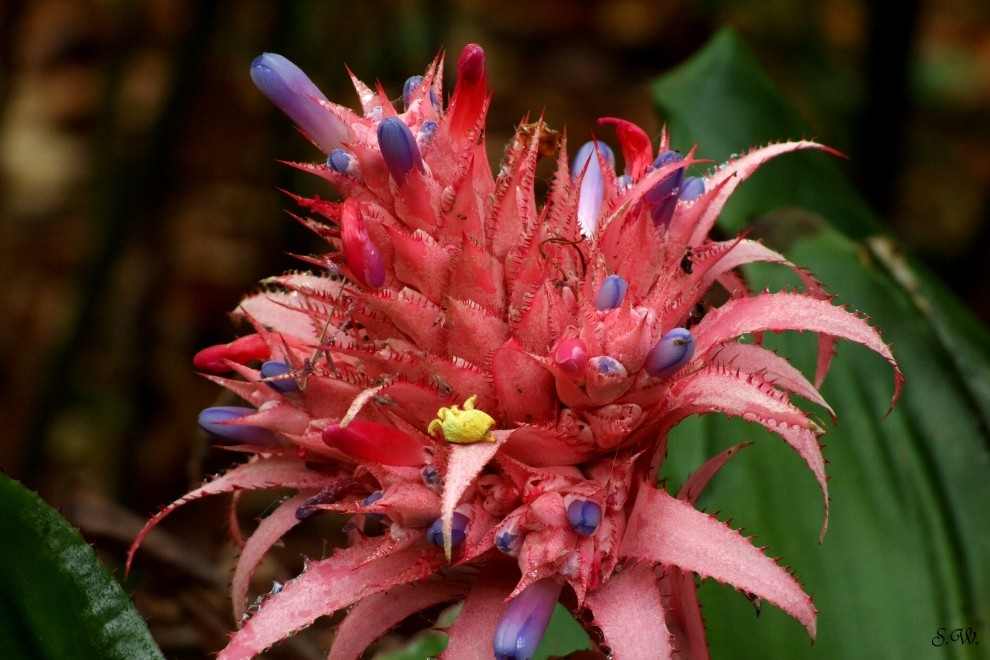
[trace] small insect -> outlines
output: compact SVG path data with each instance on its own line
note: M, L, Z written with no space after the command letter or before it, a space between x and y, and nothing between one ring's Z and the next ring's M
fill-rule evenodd
M702 302L698 302L693 308L688 316L685 327L689 329L694 326L702 320L707 312L707 308Z
M692 252L690 248L688 248L685 253L680 263L681 268L685 274L692 274L693 270Z
M522 139L527 148L532 142L533 138L538 136L538 148L541 156L545 158L552 159L556 157L560 149L562 140L561 132L550 129L544 122L531 122L533 123L523 124L518 127L517 139Z
M266 383L272 388L284 393L305 390L309 376L314 373L320 357L322 353L328 367L335 375L339 374L329 350L337 336L354 326L352 319L347 318L330 333L331 324L339 302L343 297L345 281L341 276L338 266L331 261L329 256L325 254L323 261L330 277L339 280L340 284L336 294L331 297L332 305L327 312L327 317L316 346L312 355L304 359L301 366L297 367L292 363L292 354L283 342L283 352L286 362L271 361L263 364L261 381ZM352 301L342 315L348 317L353 312L355 303Z

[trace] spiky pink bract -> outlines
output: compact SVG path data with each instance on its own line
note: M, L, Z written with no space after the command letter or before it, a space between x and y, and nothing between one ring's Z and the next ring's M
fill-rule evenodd
M350 515L359 530L369 516L385 527L383 536L351 535L354 542L313 563L243 622L220 658L251 657L324 615L348 609L330 658L357 658L376 636L420 609L464 599L463 612L450 629L449 658L489 655L508 603L534 585L564 585L563 602L578 611L613 658L668 657L680 650L702 657L708 653L692 573L714 578L781 607L815 636L816 610L796 579L739 533L693 506L701 489L738 447L712 458L688 479L678 499L656 486L670 428L692 414L721 413L759 423L792 445L813 472L828 503L825 464L818 441L823 429L790 399L795 395L831 410L818 392L837 338L864 344L894 365L896 401L902 378L889 348L865 319L831 303L816 280L767 247L749 240L712 241L708 234L731 192L769 158L799 149L827 149L811 141L774 144L733 159L702 179L683 176L698 160L673 155L665 132L655 152L646 133L631 123L611 118L626 165L621 176L605 143L594 142L572 165L564 138L541 121L521 124L494 178L487 162L483 126L490 97L482 48L470 44L458 60L458 80L447 111L441 105L442 58L404 88L402 110L355 78L361 114L309 94L307 122L346 132L329 163L295 165L330 182L345 200L296 199L310 215L302 221L331 245L327 254L306 259L321 271L273 276L235 311L254 333L198 354L194 364L257 410L236 421L274 432L280 445L239 447L253 458L162 510L138 537L127 563L147 531L178 505L209 494L287 487L300 491L266 518L246 542L233 580L234 613L242 619L250 576L266 550L300 521L323 510ZM810 331L820 335L815 384L758 340L764 331ZM805 285L803 292L752 294L735 269L760 260L792 267ZM557 169L543 204L534 193L536 163L553 157ZM278 371L255 369L259 360L276 361ZM678 195L677 185L689 179L690 194ZM444 436L456 421L457 445Z

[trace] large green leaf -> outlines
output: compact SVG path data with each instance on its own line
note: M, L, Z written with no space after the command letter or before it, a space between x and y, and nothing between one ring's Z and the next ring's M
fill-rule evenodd
M829 532L822 546L816 543L823 505L813 477L783 442L746 423L710 417L689 420L672 434L667 471L675 482L714 452L745 439L758 440L725 467L698 504L754 534L801 577L820 611L818 640L812 648L800 625L768 606L757 620L749 600L725 587L706 583L701 590L714 658L981 657L990 642L990 393L990 339L985 329L923 268L898 254L873 215L846 180L837 161L816 153L786 155L741 186L720 222L731 235L758 218L757 231L796 262L811 269L843 303L869 314L892 344L907 379L903 397L893 413L882 419L893 391L889 365L859 347L842 345L822 391L840 418L826 438L832 502ZM699 145L699 156L717 160L772 140L807 137L810 132L774 88L767 75L731 32L722 32L693 59L655 83L653 93L676 147ZM808 366L811 346L805 337L770 337L782 351ZM935 648L940 628L947 642L953 628L973 628L980 644L947 643ZM792 286L782 273L762 268L752 272L755 281Z
M36 495L5 475L0 475L0 596L0 657L13 659L54 660L93 658L130 660L163 658L143 621L116 581L102 566L93 550L75 529Z

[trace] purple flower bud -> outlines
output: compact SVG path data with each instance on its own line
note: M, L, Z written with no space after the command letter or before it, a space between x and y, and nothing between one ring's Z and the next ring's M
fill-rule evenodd
M499 532L495 538L495 546L499 551L510 556L517 556L521 548L522 544L523 536L507 529Z
M678 200L688 202L693 201L705 193L705 180L701 177L686 177L681 184L678 195Z
M408 110L411 104L413 95L417 89L422 83L424 79L422 75L416 75L407 79L404 84L402 97L404 110Z
M379 500L383 497L383 491L375 491L362 500L361 505L364 506L368 506ZM380 521L384 519L385 515L378 513L367 513L366 515L368 519Z
M661 152L654 161L652 165L654 169L659 169L669 164L681 162L683 157L679 151L672 150Z
M431 143L438 128L438 123L432 120L428 120L422 123L417 133L417 144L421 151L427 148Z
M227 423L257 412L254 408L234 406L220 406L205 409L199 414L198 421L200 427L216 439L236 444L245 444L269 446L280 444L277 437L271 430L245 424Z
M362 506L368 506L379 500L384 496L383 491L375 491L362 500Z
M695 341L692 333L684 328L674 328L662 336L660 340L647 355L644 367L649 374L656 377L663 378L672 375L690 361L693 356L695 348Z
M293 369L286 362L280 361L267 361L261 365L260 371L262 378L271 380L266 380L266 385L275 390L282 393L294 392L299 391L299 385L293 376Z
M621 377L628 375L627 371L623 364L617 360L609 356L597 356L589 359L589 365L603 375L611 375Z
M684 168L680 167L664 177L649 190L645 193L644 197L655 225L659 226L669 224L676 206L677 194L683 180ZM659 169L670 164L682 162L683 158L679 152L673 151L666 151L659 155L654 162L653 167Z
M424 79L422 75L416 75L407 79L403 87L403 95L402 97L404 110L409 110L413 100L413 96L418 90ZM437 97L435 90L431 87L429 91L429 100L435 111L439 114L441 109Z
M343 149L335 149L330 154L327 160L327 164L331 169L339 174L354 174L357 166L356 159L350 153Z
M612 274L606 277L602 284L595 302L596 308L600 311L605 311L619 307L622 302L627 290L628 284L621 276Z
M605 161L614 168L615 160L614 153L605 143L598 141L591 141L583 145L578 151L572 165L572 177L576 179L584 172L579 193L578 208L578 222L583 234L589 236L595 232L603 199L604 183L602 171L598 156L599 152Z
M466 537L466 530L469 520L468 516L455 510L452 517L451 540L451 547L455 548L461 545L464 541ZM437 518L430 526L427 531L427 539L431 544L443 547L444 543L442 527L442 518Z
M277 106L325 153L329 153L349 139L345 124L317 101L327 101L326 97L298 67L283 56L272 53L264 53L253 61L251 68L251 77L258 89Z
M340 479L323 488L315 495L307 499L302 505L297 508L295 516L299 520L305 520L321 510L317 508L317 505L337 503L350 492L354 485L353 479Z
M587 536L594 534L597 530L601 521L602 511L600 506L595 502L583 499L576 499L568 505L567 512L567 517L575 532L580 535Z
M534 655L542 639L562 589L563 583L551 577L536 581L511 600L497 626L493 639L494 657L498 660L530 660Z
M420 473L424 484L433 490L439 492L442 485L442 480L439 472L435 466L424 466Z
M399 186L403 183L414 166L423 169L422 159L416 140L408 126L399 117L391 117L383 120L379 125L377 132L380 150L391 175Z

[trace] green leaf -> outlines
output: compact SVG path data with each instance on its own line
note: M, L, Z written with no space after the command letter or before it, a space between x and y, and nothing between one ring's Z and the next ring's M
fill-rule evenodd
M839 423L825 438L832 512L826 542L816 543L823 505L812 475L781 441L751 424L712 416L688 421L673 432L666 471L675 483L716 452L745 439L757 440L721 471L698 504L741 527L798 574L820 610L817 641L812 648L801 626L771 606L764 606L758 619L750 601L726 587L707 583L700 590L713 656L735 658L978 657L990 639L990 335L939 282L897 249L843 175L840 160L809 152L783 156L741 186L719 222L731 234L755 223L755 233L821 278L842 304L867 313L892 344L907 381L902 399L892 414L883 419L893 388L887 363L859 347L842 343L822 392L838 413ZM723 31L696 57L654 84L654 97L678 148L699 144L699 156L717 160L769 141L809 136L809 131L735 35ZM766 338L810 373L813 344L800 335ZM754 284L781 287L797 283L780 269L755 268L750 271ZM940 627L947 641L952 628L974 628L980 645L953 643L934 647Z
M439 656L444 650L449 642L446 633L436 630L427 630L416 635L400 647L402 648L379 653L374 656L374 660L419 660L423 658L431 658Z
M0 582L0 649L4 658L58 659L76 658L127 659L163 658L144 622L116 581L102 566L93 550L75 529L34 493L4 475L0 475Z

